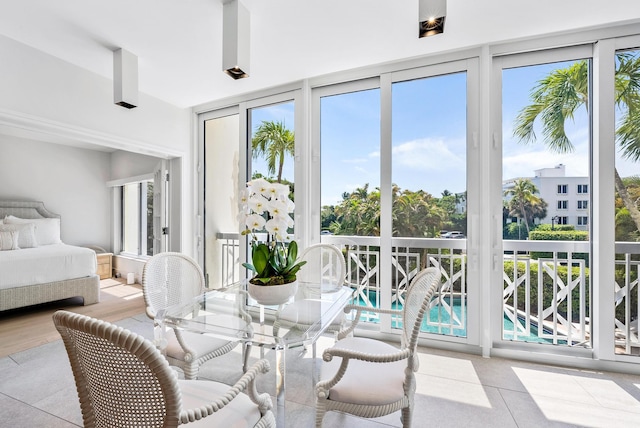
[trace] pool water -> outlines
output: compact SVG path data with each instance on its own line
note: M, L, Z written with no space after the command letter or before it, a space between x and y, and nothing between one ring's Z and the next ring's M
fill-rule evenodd
M454 325L451 324L451 319L448 308L438 305L432 308L423 321L421 331L423 332L461 337L467 337L466 324L463 326L455 326L462 318L462 312L463 310L460 298L452 298L453 304L450 306L454 315ZM535 324L530 327L530 335L528 336L521 332L517 334L517 339L514 339L514 323L506 316L504 316L503 327L503 339L539 343L553 343L548 339L539 336L538 328ZM363 314L362 321L377 323L377 318L368 317ZM392 319L392 328L402 328L400 320ZM396 302L392 304L392 309L402 309L402 306ZM365 306L365 302L361 300L357 303L362 306ZM448 297L443 299L448 303L452 299ZM375 297L369 301L375 302Z

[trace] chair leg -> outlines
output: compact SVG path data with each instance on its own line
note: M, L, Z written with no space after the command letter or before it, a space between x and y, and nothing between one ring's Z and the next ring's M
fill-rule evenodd
M324 415L325 417L326 410L323 406L318 404L317 406L316 404L316 419L315 428L322 428Z
M184 376L186 380L196 380L197 378L198 372L199 370L199 366L197 362L194 362L190 363L185 363L182 368L183 368Z
M401 420L403 427L404 428L410 428L412 423L412 406L404 407L401 411Z

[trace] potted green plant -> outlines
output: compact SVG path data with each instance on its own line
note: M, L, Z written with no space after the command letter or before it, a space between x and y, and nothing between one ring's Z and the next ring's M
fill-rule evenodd
M244 267L252 271L254 275L249 281L248 289L250 294L260 303L267 304L278 304L287 299L297 291L296 274L307 261L298 261L298 247L295 240L290 240L287 230L295 224L290 216L295 206L289 197L290 189L288 185L277 183L271 183L262 178L249 181L241 199L240 217L243 225L242 235L251 235L251 263L243 263ZM255 232L267 231L267 242L260 242ZM285 297L277 297L291 293Z

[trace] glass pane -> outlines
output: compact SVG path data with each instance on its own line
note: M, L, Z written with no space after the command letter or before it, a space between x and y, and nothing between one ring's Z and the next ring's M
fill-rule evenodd
M256 108L250 110L250 144L252 157L251 166L251 179L262 177L271 182L288 183L293 191L294 171L295 130L294 125L294 102L283 103Z
M122 221L123 227L123 251L127 253L138 255L140 250L139 246L140 230L140 183L131 183L123 186L123 194L122 209L123 217Z
M254 185L246 195L246 219L240 220L245 224L250 245L246 246L249 253L247 258L256 268L260 265L250 258L251 250L256 245L269 243L269 260L276 260L275 255L280 254L282 260L288 260L289 249L294 237L294 158L295 152L294 101L270 105L249 110L249 127L250 181L256 183L265 180L262 185ZM269 263L255 272L248 271L250 276L261 276L266 281L272 281L274 285L292 281L294 275L288 276L288 272L293 263ZM273 190L269 194L257 188Z
M380 307L380 295L378 288L378 263L380 250L380 89L372 89L323 97L320 102L321 158L321 241L334 244L342 249L347 262L347 282L358 288L359 301L363 304Z
M590 157L590 120L587 106L590 95L590 60L581 60L515 68L503 70L502 106L503 128L503 232L504 244L503 339L560 345L590 347L589 270L589 243ZM545 246L534 245L534 241L545 241Z
M616 150L615 165L616 171L615 194L615 237L616 241L615 284L615 353L640 356L640 342L638 334L638 315L640 311L640 302L638 298L638 284L640 268L640 164L640 113L638 101L640 96L640 50L618 52L616 59L616 99L619 100L616 106Z
M466 337L466 240L467 226L466 203L466 73L451 74L395 83L392 88L392 130L393 236L414 238L410 247L394 244L393 251L394 262L392 300L401 305L404 293L413 277L421 269L435 265L441 269L446 280L441 289L440 299L425 318L423 331Z
M209 288L218 288L232 284L240 278L239 246L238 239L240 230L237 217L239 202L237 195L239 163L239 115L237 114L205 121L205 141L204 145L205 157L205 207L204 211L205 219L205 274Z

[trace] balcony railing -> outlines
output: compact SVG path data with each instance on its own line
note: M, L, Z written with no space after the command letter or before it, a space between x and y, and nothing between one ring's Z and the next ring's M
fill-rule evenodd
M536 342L572 347L591 347L590 280L589 264L590 242L504 240L503 245L503 340ZM404 292L414 276L424 267L435 266L441 270L443 281L438 299L434 301L422 330L443 335L466 336L467 300L468 285L467 278L466 239L406 238L392 238L392 244L390 300L392 308L403 305ZM631 355L640 353L637 318L640 311L638 279L640 271L640 243L619 243L616 247L615 303L616 307L615 334L616 352ZM357 291L357 298L360 304L375 307L381 307L384 301L379 277L380 255L380 237L322 235L322 242L331 243L342 249L347 262L347 280ZM239 278L238 234L219 234L218 241L222 247L221 273L224 284L230 284ZM379 322L373 317L369 322Z

